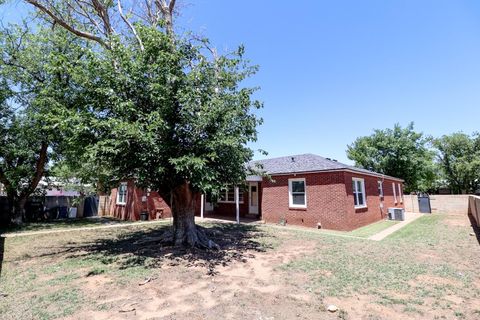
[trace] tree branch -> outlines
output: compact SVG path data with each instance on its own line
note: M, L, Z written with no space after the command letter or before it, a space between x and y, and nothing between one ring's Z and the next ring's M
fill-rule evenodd
M58 16L42 4L35 0L24 0L34 6L41 11L45 13L53 19L55 23L57 23L64 28L74 34L80 37L97 42L104 47L111 50L111 46L101 38L90 33L84 31L78 30L68 23L63 19Z
M28 197L30 194L34 192L38 185L44 173L45 167L47 161L47 157L48 145L46 142L42 142L40 150L39 157L36 164L35 172L28 186L21 192L20 197L20 198L24 197Z
M120 0L117 0L118 10L120 15L123 20L131 30L135 37L140 47L141 51L144 51L144 48L143 43L141 39L137 33L135 27L134 27L123 13L121 2Z
M7 178L2 168L0 166L0 183L2 183L5 187L6 190L10 188L11 184L9 180Z
M155 0L155 4L156 4L158 10L160 10L163 16L163 18L165 22L166 31L169 36L173 36L173 14L176 1L175 0L171 0L167 5L167 0Z

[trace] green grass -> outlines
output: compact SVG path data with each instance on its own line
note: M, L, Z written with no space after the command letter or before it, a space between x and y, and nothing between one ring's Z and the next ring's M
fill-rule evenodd
M405 313L421 313L427 299L432 299L437 306L449 309L450 302L443 298L448 295L455 295L466 299L480 296L480 289L473 284L478 280L478 272L474 266L477 260L476 253L478 244L468 236L468 228L449 225L444 223L445 215L426 215L407 225L381 242L361 241L357 239L336 237L324 237L318 241L316 252L282 265L281 269L287 275L302 274L307 275L309 279L305 285L309 292L320 292L322 296L331 296L346 297L356 294L372 295L377 297L377 303L384 305L403 305ZM354 231L356 236L367 237L391 225L383 221ZM421 253L440 257L432 260L428 256L421 258ZM472 268L464 267L468 260Z
M349 232L348 231L324 230L319 231L323 234L340 235L351 237L362 238L366 239L400 222L398 221L383 220L376 222Z
M398 221L387 220L383 220L357 229L350 232L349 234L353 236L367 238L376 234L400 222Z
M130 224L133 222L126 221L122 221L117 219L105 217L94 217L90 218L64 219L58 220L54 220L47 222L32 222L26 223L21 226L12 227L4 228L0 228L0 233L23 232L28 232L49 230L62 229L74 228L89 227L99 226L113 224Z
M474 318L480 311L451 302L445 297L453 295L463 299L480 298L480 287L474 284L478 282L478 242L471 236L469 227L447 224L445 215L424 215L380 242L365 239L391 226L397 222L383 221L349 232L328 233L324 231L276 227L272 226L226 225L224 231L230 238L235 231L256 234L246 243L250 246L258 243L269 250L259 254L274 255L290 244L301 253L287 252L293 256L287 259L272 259L275 268L272 272L289 283L285 290L295 289L317 296L320 304L325 297L354 297L361 294L372 298L372 302L383 308L390 308L409 315L429 315L431 311L440 310L449 318ZM160 224L138 225L133 224L118 228L5 238L5 254L0 281L0 292L8 294L8 298L0 298L0 314L7 315L6 319L53 319L75 316L79 310L110 310L113 304L96 300L84 290L85 285L101 279L107 279L105 295L115 294L115 289L138 288L138 284L151 277L161 279L165 276L163 267L149 254L140 254L136 251L145 248L130 248L129 240L133 234L141 234L167 227ZM205 275L197 270L175 264L175 274ZM108 239L102 250L84 250L82 246L97 245ZM362 238L339 237L338 234ZM207 228L216 225L204 223ZM304 244L308 250L302 251ZM65 248L80 249L70 251ZM170 259L167 264L176 262ZM119 242L124 244L120 249Z

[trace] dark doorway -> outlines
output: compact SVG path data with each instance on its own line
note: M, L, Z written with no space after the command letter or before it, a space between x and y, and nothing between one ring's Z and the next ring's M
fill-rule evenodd
M86 197L84 201L84 210L83 215L84 217L88 217L97 216L98 214L98 208L99 198L95 196L88 196L90 197Z

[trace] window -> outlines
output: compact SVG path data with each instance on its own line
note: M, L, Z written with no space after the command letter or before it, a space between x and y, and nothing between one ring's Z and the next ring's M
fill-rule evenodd
M397 198L395 186L395 183L392 183L392 186L394 199L395 205L397 202Z
M384 196L383 189L383 183L382 181L378 181L378 192L380 197L383 197Z
M126 204L127 194L127 183L121 183L118 188L117 197L117 199L116 203L120 205L124 205Z
M355 208L359 208L366 207L366 203L365 186L364 179L357 178L353 178L352 180L352 184Z
M288 180L289 188L289 206L293 208L306 208L306 183L304 178L298 178L296 179L290 179Z
M400 202L403 203L403 198L402 189L400 184L397 184L398 188L398 195L400 199Z
M224 190L221 191L219 197L219 203L235 203L235 188L233 187L229 187L228 189ZM244 195L242 191L243 190L239 190L239 203L243 203L244 200L243 199Z

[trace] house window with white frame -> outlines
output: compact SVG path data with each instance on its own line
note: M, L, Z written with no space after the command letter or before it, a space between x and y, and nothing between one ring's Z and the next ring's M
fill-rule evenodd
M398 195L401 203L403 203L403 197L402 188L400 183L397 184L398 188Z
M355 208L362 208L367 206L366 203L365 184L364 179L358 178L352 178L352 184L354 200L354 204Z
M116 204L120 205L124 205L126 204L127 196L127 184L128 183L124 182L119 185L117 195Z
M219 203L235 203L235 187L228 187L230 188L221 191L219 197ZM239 203L243 203L244 199L244 195L242 191L243 190L239 190Z
M398 201L397 200L397 196L396 192L395 183L392 183L393 194L394 198L394 202L396 205Z
M383 188L383 183L382 181L378 181L378 189L379 197L384 197Z
M305 178L296 178L294 179L290 179L288 180L289 192L289 206L293 208L306 208L307 206L306 193L306 183Z

